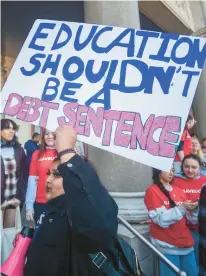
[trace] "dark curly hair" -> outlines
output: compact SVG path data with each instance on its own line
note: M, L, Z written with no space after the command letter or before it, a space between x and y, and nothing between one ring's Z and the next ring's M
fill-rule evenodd
M19 127L13 120L9 119L1 119L1 131L5 129L9 129L10 125L11 123L12 125L14 130L17 131L19 130ZM18 141L18 139L16 135L15 134L12 140L13 141L7 141L5 144L5 146L12 146L16 148L21 146L21 145ZM1 140L2 142L2 139Z
M161 170L160 170L153 168L153 177L154 185L155 183L168 199L169 201L169 203L171 207L175 207L176 205L174 201L172 199L169 192L165 189L164 185L162 184L160 180L160 176Z

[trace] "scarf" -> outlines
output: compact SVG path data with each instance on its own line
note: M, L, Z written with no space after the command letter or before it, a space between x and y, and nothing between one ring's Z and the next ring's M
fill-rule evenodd
M16 142L14 139L11 141L5 141L1 140L0 143L1 148L10 147L14 147L14 146Z

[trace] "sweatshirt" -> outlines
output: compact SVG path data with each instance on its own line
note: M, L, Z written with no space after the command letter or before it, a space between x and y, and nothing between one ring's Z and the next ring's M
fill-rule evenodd
M26 195L26 210L33 210L33 206L35 201L38 203L46 203L46 194L45 185L47 177L47 173L53 161L56 157L57 153L55 149L46 149L40 157L39 154L39 150L38 150L33 153L30 168L28 183Z
M183 175L182 171L181 173L176 174L176 175L173 181L172 185L178 187L183 191L186 196L187 200L192 200L190 201L195 202L199 200L201 190L203 185L206 184L206 176L201 175L196 177L195 179L190 179ZM187 224L190 230L193 231L197 232L198 230L197 215L198 217L198 210L195 211L197 212L188 213L187 216Z
M169 183L166 188L169 192L171 197L175 202L177 206L171 208L169 204L169 200L155 183L146 190L144 201L149 213L149 217L151 218L150 233L151 237L151 241L155 247L159 249L163 254L183 255L187 254L193 250L194 241L186 224L186 220L185 216L188 211L181 205L186 199L186 197L182 190L175 186L172 187Z
M39 149L39 147L37 143L32 140L28 140L25 144L24 147L26 151L27 161L28 161L28 165L30 165L31 161L32 155L35 151Z

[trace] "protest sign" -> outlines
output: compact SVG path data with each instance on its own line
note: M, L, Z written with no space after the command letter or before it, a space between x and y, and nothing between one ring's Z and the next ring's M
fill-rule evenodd
M2 92L2 101L1 112L26 122L53 130L60 125L69 124L76 128L78 135L78 140L122 156L165 171L169 171L190 109L206 55L206 42L205 38L190 37L181 35L137 30L128 28L124 28L78 23L44 20L36 20L14 65Z

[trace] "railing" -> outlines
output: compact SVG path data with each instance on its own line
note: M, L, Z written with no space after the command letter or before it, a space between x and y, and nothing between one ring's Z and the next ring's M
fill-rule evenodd
M187 275L185 272L181 271L171 262L158 250L145 238L137 231L125 220L122 217L118 215L118 220L131 232L147 246L156 254L158 258L162 260L176 275L184 276L188 276Z

